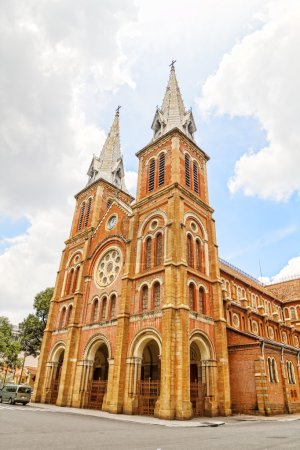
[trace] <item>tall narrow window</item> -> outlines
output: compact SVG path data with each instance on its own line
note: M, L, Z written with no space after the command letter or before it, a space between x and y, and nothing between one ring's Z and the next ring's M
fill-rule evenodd
M97 322L98 318L99 306L99 302L97 298L96 301L95 299L93 303L92 316L92 321L93 323Z
M112 199L109 199L107 202L107 209L109 209L112 203Z
M74 279L72 285L72 293L74 293L76 291L77 287L77 283L79 274L80 266L78 266L74 272Z
M83 220L84 216L86 203L84 201L83 204L82 204L79 216L78 227L78 231L81 230L83 224Z
M190 177L190 159L188 155L186 153L185 158L185 181L187 186L190 187L191 182Z
M295 377L293 363L291 361L287 361L286 363L288 379L289 384L295 384Z
M149 269L151 266L151 261L152 253L151 255L152 245L152 240L149 236L146 241L146 250L145 261L145 265L146 269Z
M162 235L160 232L156 237L156 249L155 260L156 266L157 266L161 265L162 261Z
M201 269L201 244L198 238L196 241L196 269L200 271Z
M65 324L65 319L66 309L64 306L63 309L61 311L59 325L59 329L63 328Z
M87 209L85 219L84 226L87 227L89 222L90 213L91 209L92 199L91 196L88 200L87 205Z
M66 322L66 326L69 325L71 317L72 311L72 305L70 305L67 311Z
M192 311L196 310L195 309L194 299L195 295L194 290L195 292L194 286L195 285L191 284L189 286L189 306Z
M111 318L115 318L116 310L116 296L114 295L112 295L111 300Z
M150 162L149 167L149 179L148 190L151 191L154 189L155 175L155 161L153 158Z
M160 186L164 184L165 180L165 155L166 154L162 153L159 158L159 168L158 181L158 185Z
M142 289L142 311L146 311L148 308L148 287L146 286L145 285Z
M193 245L192 238L189 234L187 237L187 262L188 266L193 267L194 258L193 257Z
M72 268L68 275L67 280L66 291L66 295L70 294L71 290L73 286L73 281L74 269Z
M193 162L193 173L194 191L197 193L199 193L199 179L198 166L196 162Z
M158 282L154 284L153 290L154 304L154 308L158 308L160 305L160 282L159 284Z
M294 307L291 307L290 310L290 314L291 320L296 320L296 312Z
M203 288L204 287L200 287L199 292L199 313L201 314L205 313L205 292Z
M103 322L106 318L106 311L107 303L107 299L105 296L102 300L102 312L101 317Z

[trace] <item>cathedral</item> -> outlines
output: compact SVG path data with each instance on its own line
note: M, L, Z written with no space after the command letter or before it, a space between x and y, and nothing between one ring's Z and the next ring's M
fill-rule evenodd
M275 284L265 285L219 258L213 210L209 203L206 165L210 157L194 141L196 126L191 109L186 111L172 62L167 88L161 107L156 109L152 124L153 136L150 142L136 153L139 162L136 200L131 196L125 185L123 162L120 149L119 113L117 109L110 131L99 156L94 156L89 167L87 185L75 196L76 204L70 233L63 250L43 341L34 391L33 401L80 408L92 408L114 413L149 415L164 419L184 420L202 416L224 416L236 413L268 415L300 412L300 279L295 278Z

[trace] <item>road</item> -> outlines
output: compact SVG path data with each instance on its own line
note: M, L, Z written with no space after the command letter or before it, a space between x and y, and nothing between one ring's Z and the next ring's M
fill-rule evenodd
M163 426L119 421L66 412L62 409L52 411L32 405L25 406L0 404L0 450L7 450L49 450L67 450L71 449L94 450L158 450L166 450L223 449L237 450L258 449L300 449L300 420L293 420L292 416L285 421L255 421L245 422L241 421L227 423L223 426L203 428L196 427L190 428L181 427L169 428Z

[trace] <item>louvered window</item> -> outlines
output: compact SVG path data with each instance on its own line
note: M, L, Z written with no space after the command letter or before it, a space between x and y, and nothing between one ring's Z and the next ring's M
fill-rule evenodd
M156 238L156 264L157 266L161 264L162 262L162 235L163 234L159 233Z
M153 158L150 162L149 169L149 181L148 190L151 191L154 189L155 173L155 161Z
M191 183L190 176L190 159L188 155L186 153L185 158L185 181L187 186L190 187L190 181Z
M152 242L151 238L148 238L146 241L146 269L149 269L151 266L151 258Z
M81 230L83 222L84 215L85 211L85 207L86 205L84 201L81 207L80 215L79 216L78 227L78 231Z
M204 295L205 297L204 289L201 287L199 290L199 312L201 315L204 311Z
M157 308L160 306L160 285L159 283L155 283L153 290L154 288L154 307Z
M165 180L165 155L164 153L160 155L159 162L159 174L158 185L160 186L164 184Z
M142 290L142 311L146 311L148 308L148 287L146 286L144 286Z
M196 162L194 162L193 165L193 175L194 187L194 191L197 193L199 193L199 181L198 166Z
M86 227L88 225L89 221L90 214L91 208L92 199L91 196L88 200L87 205L87 209L85 219L84 226Z

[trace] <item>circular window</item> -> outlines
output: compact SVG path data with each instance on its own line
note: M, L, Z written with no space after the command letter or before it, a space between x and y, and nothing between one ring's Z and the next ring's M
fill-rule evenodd
M107 222L107 229L110 230L116 225L117 221L117 217L118 216L114 215L110 217Z
M258 334L258 323L256 321L252 321L252 331L254 334Z
M195 222L191 222L190 226L192 231L195 232L196 232L198 228Z
M121 256L120 252L116 249L111 249L101 257L100 261L96 269L96 281L99 286L103 287L107 286L113 282L116 278L120 270L121 264Z
M156 229L158 225L158 221L157 220L153 220L151 223L150 227L152 230Z

